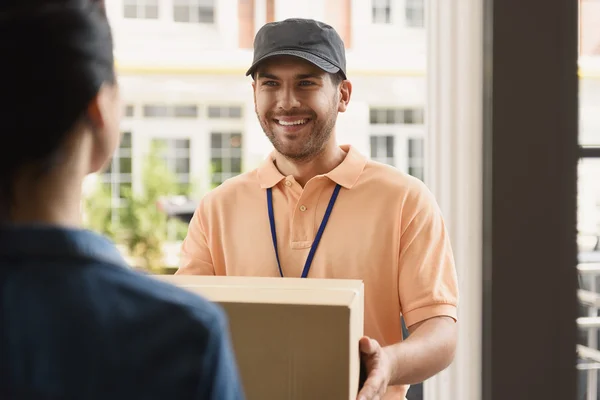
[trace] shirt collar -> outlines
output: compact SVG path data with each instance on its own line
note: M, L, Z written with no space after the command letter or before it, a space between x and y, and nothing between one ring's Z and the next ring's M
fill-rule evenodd
M339 147L347 153L341 164L325 175L334 182L347 189L351 189L357 182L368 160L360 152L350 145L343 145ZM274 151L263 162L258 169L258 178L262 189L273 187L286 178L276 167L274 163Z
M108 263L123 266L128 266L116 247L112 242L103 236L87 230L63 228L54 226L36 225L21 226L13 225L1 225L0 230L0 256L29 257L44 257L53 258L58 257L71 258Z

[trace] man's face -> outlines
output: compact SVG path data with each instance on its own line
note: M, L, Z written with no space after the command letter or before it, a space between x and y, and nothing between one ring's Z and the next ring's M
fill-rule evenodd
M329 74L308 62L296 57L284 56L268 59L258 68L253 86L256 113L263 130L277 151L289 159L297 161L308 161L320 153L331 138L336 122L338 112L344 111L349 98L349 92L344 89L350 86L346 81L339 85L334 84Z

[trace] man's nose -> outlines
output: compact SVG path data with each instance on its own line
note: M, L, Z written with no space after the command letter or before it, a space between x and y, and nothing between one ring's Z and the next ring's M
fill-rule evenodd
M295 108L300 108L300 103L293 87L282 87L279 93L278 103L278 107L286 111L289 111Z

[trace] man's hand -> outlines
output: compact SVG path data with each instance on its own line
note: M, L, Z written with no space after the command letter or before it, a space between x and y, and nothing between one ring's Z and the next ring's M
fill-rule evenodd
M378 400L382 399L387 390L388 384L391 378L391 372L392 364L389 356L376 340L366 337L360 339L359 345L361 356L367 371L367 378L364 385L357 398L359 400Z

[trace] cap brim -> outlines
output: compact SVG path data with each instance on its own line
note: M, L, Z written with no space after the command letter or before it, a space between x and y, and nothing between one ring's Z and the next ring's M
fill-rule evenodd
M279 56L284 55L297 57L305 60L313 64L326 72L335 74L339 72L340 68L336 66L322 58L310 53L298 50L280 50L268 54L255 61L250 68L246 73L246 76L253 74L260 63L267 59L275 56Z

